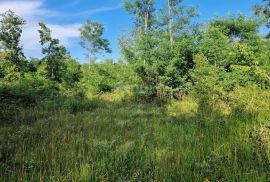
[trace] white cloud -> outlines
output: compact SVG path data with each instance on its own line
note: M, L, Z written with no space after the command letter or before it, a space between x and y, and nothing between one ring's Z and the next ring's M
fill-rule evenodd
M100 13L105 12L111 11L121 8L122 5L119 3L118 5L114 6L110 6L97 8L84 11L80 13L77 14L79 15L91 15Z
M76 38L79 37L79 30L80 24L60 25L51 24L47 24L47 25L52 31L52 37L55 38L59 39L61 43L62 44L68 47L69 45L70 47L70 41L72 38ZM38 30L39 28L37 24L35 25L29 26L29 25L25 27L22 35L22 39L21 39L25 50L27 51L32 50L30 51L40 50L41 48L39 42L39 35Z
M78 16L91 15L100 13L114 10L120 8L120 3L116 6L107 6L99 8L93 9L88 10L77 13L67 14L60 12L52 11L45 8L44 4L45 0L0 0L0 14L8 10L11 10L21 17L26 20L27 24L23 26L23 31L21 40L26 56L40 56L41 52L41 47L39 41L40 40L38 30L39 29L38 22L42 20L45 22L48 27L52 30L52 34L53 38L59 39L61 44L67 47L70 47L73 40L79 37L79 32L78 28L82 25L77 23L73 24L56 24L50 23L51 18L55 17L60 18L58 17L64 18L72 16ZM71 3L74 5L78 4L81 0L75 0Z
M81 24L74 24L62 25L58 25L48 24L48 28L49 27L51 28L53 32L52 31L52 36L58 38L64 45L69 46L69 39L79 37L80 33L79 34L79 29L81 26Z
M12 1L12 0L10 1L4 1L0 2L0 12L4 12L10 9L11 10L15 12L18 15L27 19L30 19L35 18L38 16L52 16L57 15L57 13L43 8L42 5L43 5L43 1L39 0L32 0L28 1L18 0Z
M2 1L0 0L0 14L10 9L20 16L27 20L27 24L23 27L23 31L21 41L25 52L27 56L37 55L32 51L38 51L42 49L39 43L38 23L41 19L45 19L52 16L59 16L58 12L54 12L43 8L43 0L32 0L26 1L28 0ZM52 31L52 35L54 38L58 38L63 45L68 46L71 39L74 38L79 37L79 30L80 24L67 24L63 25L51 24L47 23L47 25Z

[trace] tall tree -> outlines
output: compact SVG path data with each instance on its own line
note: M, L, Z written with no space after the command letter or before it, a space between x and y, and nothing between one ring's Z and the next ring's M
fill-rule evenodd
M45 56L44 60L46 61L47 65L47 73L49 77L53 80L60 82L61 82L61 75L63 72L64 67L65 69L65 65L63 62L66 57L67 53L65 46L59 45L59 40L57 39L53 39L51 36L51 30L42 22L39 23L40 29L38 30L40 34L40 42L42 46L42 53L46 55Z
M80 39L81 37L80 45L88 51L88 53L87 55L90 61L90 63L96 59L96 54L98 53L107 52L105 53L110 53L112 52L110 48L109 49L110 44L108 40L103 38L102 37L104 33L104 26L99 23L88 19L84 25L79 29L80 31Z
M143 28L145 34L151 26L154 20L154 14L155 10L154 6L155 0L134 0L133 2L127 1L125 1L124 7L128 13L136 15L135 16L135 21L137 26Z
M19 70L21 66L22 59L24 55L22 51L22 47L20 44L20 40L22 32L22 27L25 23L25 20L16 15L10 10L2 14L0 14L1 19L0 20L0 40L1 48L5 53L5 59L10 62L16 65L17 72Z
M253 10L256 15L262 16L266 19L267 23L266 24L267 28L270 28L270 0L262 0L263 2L263 4L258 4L253 7ZM270 37L270 31L267 35L268 40Z
M177 32L178 32L179 36L185 31L189 31L191 27L189 27L191 19L198 16L196 12L196 7L187 7L183 4L183 0L167 0L167 7L166 9L162 11L162 15L161 24L166 26L168 30L171 45L174 41L174 37Z
M170 43L172 44L174 40L173 37L173 33L172 26L173 22L172 11L172 6L175 5L171 3L178 1L177 2L182 0L174 0L176 1L172 0L167 0L168 6L168 13L169 21L168 25L169 23L168 27L170 38Z
M210 24L212 27L219 27L219 28L225 35L229 37L231 41L239 41L237 40L244 41L253 39L258 36L257 33L259 30L260 26L260 22L252 18L250 18L242 14L238 14L236 15L231 15L227 17L223 18L214 19Z

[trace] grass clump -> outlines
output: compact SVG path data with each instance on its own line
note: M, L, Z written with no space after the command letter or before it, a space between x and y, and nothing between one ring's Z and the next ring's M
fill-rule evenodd
M91 111L100 107L103 105L101 101L97 99L91 99L83 98L78 96L74 96L67 99L64 104L64 108L71 113L75 113L87 111Z

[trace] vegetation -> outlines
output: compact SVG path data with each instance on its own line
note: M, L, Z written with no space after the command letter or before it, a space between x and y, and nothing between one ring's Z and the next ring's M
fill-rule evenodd
M260 34L260 28L265 25L269 25L269 4L267 0L253 8L256 16L250 17L240 14L217 18L202 24L197 23L197 7L188 7L180 0L168 0L165 6L158 9L154 0L125 1L124 8L134 16L135 24L131 32L120 37L120 44L122 59L116 62L110 59L96 63L96 53L111 52L109 41L103 37L104 27L99 23L88 19L81 29L81 45L86 49L90 63L82 65L73 58L59 41L51 36L51 31L44 22L39 23L40 41L44 58L25 58L20 41L23 26L26 22L11 11L1 14L0 27L0 173L0 181L268 181L270 170L270 91L270 43L268 37Z
M111 53L111 49L109 47L109 41L106 39L102 38L103 32L104 34L104 29L103 25L102 25L97 22L88 19L84 25L80 28L80 34L81 38L80 45L88 51L87 57L89 58L90 62L90 63L96 59L95 54L104 51L108 53Z

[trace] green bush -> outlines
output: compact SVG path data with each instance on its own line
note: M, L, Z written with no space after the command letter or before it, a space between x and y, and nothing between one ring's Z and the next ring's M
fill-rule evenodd
M111 92L118 88L120 88L127 85L133 85L131 84L137 83L137 79L138 79L132 68L128 65L120 62L118 63L114 63L113 64L111 60L107 60L102 63L95 63L90 65L86 65L82 66L83 75L82 82L88 91L96 93L105 92Z
M39 75L35 74L24 74L24 76L18 79L11 82L7 80L3 79L0 82L0 101L1 99L0 108L1 111L0 116L0 120L11 121L14 114L21 108L35 106L39 102L46 98L52 97L56 93L57 89L53 82Z
M231 104L235 114L244 116L250 115L254 117L263 116L268 117L263 119L270 119L269 117L270 113L270 94L269 90L265 90L260 88L256 85L253 85L255 84L244 87L237 87L231 94L230 92Z

